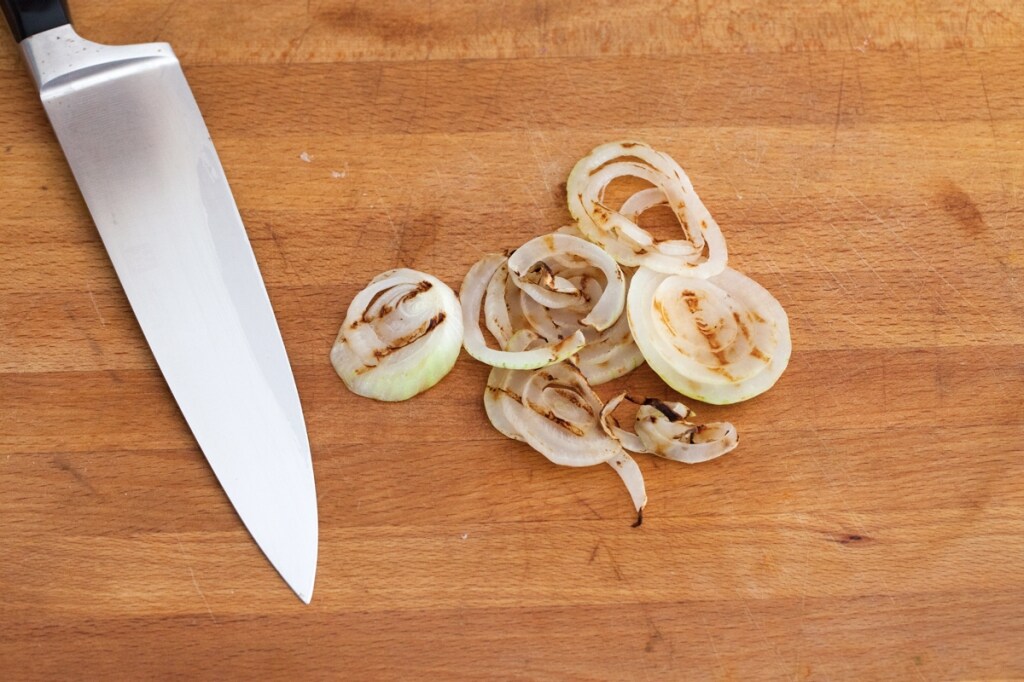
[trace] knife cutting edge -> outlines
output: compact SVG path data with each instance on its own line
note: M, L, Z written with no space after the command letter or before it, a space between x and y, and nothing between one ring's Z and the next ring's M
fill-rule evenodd
M318 537L317 502L308 440L296 386L270 302L236 205L203 119L172 48L166 43L106 47L80 38L71 27L63 0L0 0L1 5L40 93L41 100L138 321L170 389L215 474L249 532L277 571L306 604L311 600L316 568Z

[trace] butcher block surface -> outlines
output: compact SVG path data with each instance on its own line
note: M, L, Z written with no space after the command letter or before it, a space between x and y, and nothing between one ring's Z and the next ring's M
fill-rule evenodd
M945 680L1024 678L1024 4L1013 0L535 1L304 0L246 3L229 0L70 0L78 32L101 43L169 41L179 56L220 154L275 308L305 409L319 497L320 559L313 603L304 607L274 572L238 520L173 402L127 303L10 37L0 43L0 679L229 679ZM490 427L481 404L487 368L464 355L436 389L401 404L379 404L348 393L327 357L351 297L375 274L400 265L429 271L457 288L473 261L568 222L563 185L573 163L599 142L641 139L678 159L727 236L731 264L774 292L789 313L794 349L789 369L771 392L733 407L693 404L701 420L732 420L742 437L736 452L696 467L640 456L651 502L638 529L624 488L610 468L563 469ZM677 397L646 367L597 391Z

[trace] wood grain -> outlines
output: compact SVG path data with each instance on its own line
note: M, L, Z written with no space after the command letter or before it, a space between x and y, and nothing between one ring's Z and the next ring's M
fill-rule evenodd
M133 677L387 679L1003 679L1024 677L1024 244L1024 4L1010 0L625 2L211 1L73 0L78 31L104 43L170 40L181 59L229 175L279 318L306 410L320 500L320 564L314 604L304 608L278 579L244 531L194 443L145 345L10 39L0 39L0 624L0 679ZM680 160L727 234L732 264L761 280L788 308L796 347L789 371L770 393L738 407L696 406L705 419L729 418L744 436L739 451L696 468L643 460L651 501L643 527L632 530L628 500L611 471L561 469L489 427L480 402L486 368L464 357L441 387L402 405L377 405L347 393L326 358L350 298L376 272L398 265L427 269L456 286L473 260L567 221L562 184L574 161L596 144L625 135L645 139ZM645 367L606 389L669 395Z

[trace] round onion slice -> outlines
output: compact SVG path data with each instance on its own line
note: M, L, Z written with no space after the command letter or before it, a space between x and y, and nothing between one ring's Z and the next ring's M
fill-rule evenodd
M652 398L639 400L621 392L607 403L601 414L601 421L606 433L617 440L627 450L651 454L672 460L692 464L708 461L730 452L738 446L738 435L734 426L727 422L717 422L700 425L686 421L696 415L682 403L668 403ZM612 413L625 398L640 405L635 417L634 434L620 428Z
M634 338L649 365L673 389L692 398L715 404L730 404L751 398L769 389L777 380L787 366L791 352L791 342L787 315L779 302L755 281L730 268L709 279L659 273L646 268L640 268L633 277L628 294L627 312Z
M568 210L578 222L579 230L589 239L604 248L618 263L629 266L644 266L663 273L684 273L697 277L709 277L721 272L727 262L727 247L720 229L698 196L685 172L671 157L640 142L623 141L604 144L594 149L573 168L567 182ZM636 223L641 213L657 205L667 205L676 216L682 229L682 239L659 241ZM617 211L605 204L605 190L615 179L628 176L639 178L654 185L633 195Z
M348 388L359 395L385 401L405 400L435 385L452 369L462 344L463 330L462 313L454 293L446 284L428 274L405 268L385 272L377 276L353 299L331 352L331 363Z
M549 365L567 358L583 347L586 341L582 331L577 331L569 337L527 350L518 351L496 350L488 347L479 323L479 319L489 283L508 259L502 254L490 254L473 265L465 277L460 293L463 317L465 324L464 344L468 353L478 360L492 366L513 369L533 369ZM495 334L500 343L507 331L502 331L501 335ZM494 329L503 328L502 323L495 322ZM506 329L511 332L511 323Z

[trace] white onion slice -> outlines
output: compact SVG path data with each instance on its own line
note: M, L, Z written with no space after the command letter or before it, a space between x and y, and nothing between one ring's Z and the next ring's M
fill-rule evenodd
M545 260L556 256L563 263L577 261L581 265L586 264L604 274L605 284L598 300L591 305L589 313L579 322L600 331L608 328L620 317L625 303L626 289L624 275L614 260L606 253L590 242L567 234L553 233L530 240L508 258L508 267L514 282L536 301L550 308L564 308L586 302L584 292L563 277L559 276ZM550 278L551 285L559 285L557 289L538 282L527 282L523 279L537 265L543 266Z
M431 275L405 268L385 272L377 276L353 299L331 352L331 363L348 388L359 395L385 401L405 400L433 386L451 371L462 345L463 329L462 312L454 292L445 284Z
M485 291L483 306L483 314L486 327L502 349L508 350L507 345L515 332L528 326L521 307L519 297L506 297L506 292L515 286L511 282L506 259L501 264L488 281Z
M647 452L646 446L635 433L622 429L613 414L624 399L629 399L633 402L643 403L629 397L628 392L621 392L613 397L605 404L600 416L602 427L608 435L620 443L623 448L632 452L643 453Z
M684 273L697 277L709 277L721 272L727 262L726 242L718 226L698 196L685 172L671 157L640 142L623 141L604 144L594 149L573 168L567 182L567 196L569 211L578 222L579 230L590 240L603 247L618 263L629 266L643 266L665 273ZM680 222L683 239L658 241L636 222L640 214L652 207L663 204L669 206ZM655 186L632 195L617 211L605 204L605 190L615 179L628 176L644 180Z
M668 459L690 464L705 462L730 452L738 446L738 435L734 426L727 422L716 422L700 425L687 421L695 414L683 403L668 403L654 399L637 400L621 392L611 399L602 411L601 420L606 433L617 440L627 450L651 454ZM612 413L625 398L640 404L635 417L634 428L635 434L620 428Z
M576 467L607 463L615 470L626 486L638 515L637 526L642 519L642 512L647 500L643 478L638 465L622 448L617 441L606 433L600 417L603 405L578 369L570 362L562 362L555 365L530 371L493 368L490 373L484 395L485 410L493 426L507 437L525 442L556 464ZM509 340L508 349L513 352L521 352L538 342L537 335L528 330L520 330Z
M791 352L791 342L787 315L779 302L754 280L730 268L709 279L659 273L641 267L633 277L628 295L627 311L634 338L649 365L672 388L689 397L715 404L730 404L751 398L769 389L777 380L787 366Z
M576 367L567 361L531 371L509 371L497 388L503 398L504 416L515 432L532 447L556 464L575 467L590 466L608 461L622 452L620 446L605 434L600 424L599 415L603 404Z
M592 386L600 385L626 374L643 364L644 358L633 338L630 329L627 315L623 313L613 326L600 333L584 330L588 343L577 354L575 361Z
M484 399L485 411L491 423L496 429L509 438L524 441L517 428L505 417L506 399L520 404L522 399L520 395L512 392L507 386L511 375L515 370L493 367L489 375L484 392ZM520 330L512 336L506 346L507 351L520 352L537 343L539 338L530 330Z
M483 301L489 282L507 260L503 254L492 254L485 257L472 266L465 278L460 292L463 317L465 326L464 343L467 352L478 360L492 366L513 369L534 369L555 363L569 357L583 347L586 341L582 331L578 331L569 337L527 350L518 351L496 350L488 347L479 323Z
M510 352L507 345L513 334L520 329L529 329L551 344L575 337L582 332L585 345L574 348L575 362L591 385L598 385L629 372L643 362L643 357L633 341L623 309L628 275L600 248L584 239L567 233L575 228L568 227L532 240L516 251L504 262L497 255L488 257L487 268L479 273L481 278L493 269L485 288L482 307L486 327L503 351ZM477 351L472 330L466 330L467 350L476 357ZM470 319L471 296L463 294L465 318Z

